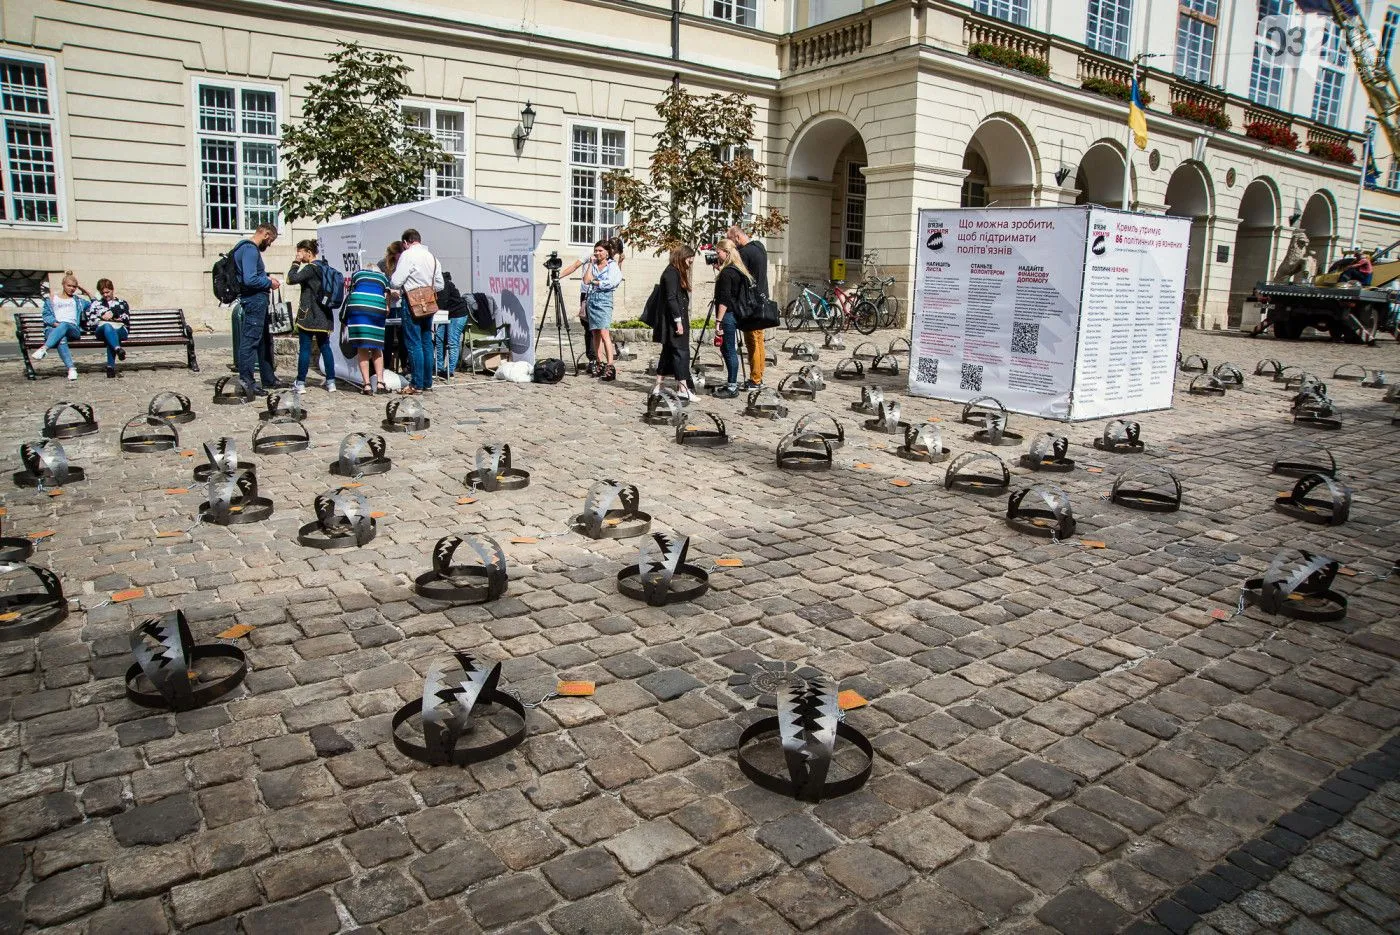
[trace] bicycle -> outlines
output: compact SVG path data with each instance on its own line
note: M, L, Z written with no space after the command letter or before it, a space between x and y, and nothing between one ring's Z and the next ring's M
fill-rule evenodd
M841 316L841 330L853 327L863 335L873 334L878 324L878 313L877 306L868 300L860 293L859 288L854 292L843 289L844 283L839 281L828 281L828 287L823 297L838 310Z
M797 297L789 302L784 310L783 322L789 331L801 331L808 322L815 324L825 332L840 331L841 316L824 297L813 291L808 283L793 282L800 290Z
M864 252L862 259L862 267L865 272L865 278L857 288L863 297L875 305L878 313L879 325L882 329L895 326L902 301L898 297L887 295L887 290L895 284L896 277L882 277L879 265L879 252L874 250Z

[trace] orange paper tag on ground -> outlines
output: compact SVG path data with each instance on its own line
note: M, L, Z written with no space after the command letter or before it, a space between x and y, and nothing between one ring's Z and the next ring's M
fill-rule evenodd
M890 483L894 486L903 488L911 486L911 482L905 479L893 479Z
M421 440L426 437L424 434L411 434L407 437L412 440Z
M358 488L363 486L363 484L359 482L351 482L340 485L343 489L353 489Z
M576 696L592 696L595 691L595 683L591 681L559 681L555 692L561 696L571 697Z
M620 525L621 520L616 518L612 519L604 520L604 525L610 527L615 527Z
M1352 577L1357 575L1356 571L1347 567L1342 567L1338 570L1341 575Z
M197 453L193 450L184 450L179 453L181 457L192 457Z
M7 515L7 511L4 507L0 507L0 517L6 516Z
M224 639L237 639L242 637L256 628L252 625L241 623L232 626L224 631L217 634L217 638Z
M244 506L240 505L232 505L228 507L228 511L232 513L242 512Z
M743 563L742 559L736 558L723 558L716 560L715 564L719 567L741 567Z
M52 530L45 530L38 532L29 534L28 538L35 540L45 539L54 535L56 531Z
M1306 597L1302 594L1294 593L1288 594L1288 599L1295 601L1301 601Z
M942 421L941 417L933 416L926 419L925 421L929 423L938 423Z
M1286 490L1284 491L1278 491L1276 496L1281 497L1292 497L1292 490Z
M164 492L168 495L172 495L185 494L189 492L187 488L176 487L172 488L166 488Z
M175 531L162 531L157 533L157 538L169 538L182 536L186 533L177 530Z
M18 619L21 617L21 613L17 611L13 611L4 614L0 614L0 622L10 622Z
M867 700L856 691L847 689L839 692L838 697L838 705L841 710L850 710L856 708L862 707L868 704Z
M1089 467L1085 470L1090 473L1103 473L1103 468L1099 467Z
M119 603L140 598L145 596L144 588L132 588L114 593L111 597L112 603Z
M1106 542L1095 540L1081 540L1081 545L1087 548L1096 549L1102 549L1106 548Z
M370 517L373 519L377 519L385 517L387 514L383 511L375 511L370 513Z
M1217 620L1226 620L1230 619L1230 615L1226 610L1219 608L1215 608L1210 613L1211 617Z
M869 469L873 466L868 463L862 463L858 462L853 465L855 469L865 470Z
M539 540L533 537L513 537L510 541L515 544L528 544L535 543Z
M459 505L465 505L477 502L477 498L469 497L459 497L456 502Z
M63 489L53 489L46 492L49 497L56 497L60 496L64 493Z

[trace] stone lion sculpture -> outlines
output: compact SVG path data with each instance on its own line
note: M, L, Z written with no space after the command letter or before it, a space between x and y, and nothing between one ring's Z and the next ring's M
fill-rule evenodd
M1316 275L1316 257L1311 258L1311 271L1305 280L1301 278L1308 269L1310 238L1301 228L1295 228L1292 232L1288 248L1273 276L1271 281L1282 282L1310 282L1312 277Z

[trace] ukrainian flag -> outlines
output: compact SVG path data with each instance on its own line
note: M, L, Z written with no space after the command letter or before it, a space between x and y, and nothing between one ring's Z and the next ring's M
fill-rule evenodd
M1132 131L1135 143L1138 149L1142 150L1146 148L1148 138L1146 117L1140 94L1138 82L1135 78L1131 85L1128 125Z

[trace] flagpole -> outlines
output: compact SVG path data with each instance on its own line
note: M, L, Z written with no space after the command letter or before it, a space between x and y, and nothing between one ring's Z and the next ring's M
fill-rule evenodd
M1134 133L1130 123L1125 141L1124 166L1121 207L1123 211L1131 211L1131 178L1132 156L1134 145ZM1141 67L1142 53L1134 57L1132 77L1129 87L1130 98L1129 103L1130 113L1133 105L1131 100L1132 90L1137 84Z
M1359 224L1362 201L1365 189L1366 178L1369 171L1372 140L1372 136L1368 133L1363 146L1360 175L1358 182L1356 209L1353 218L1351 231L1350 246L1356 248L1360 246L1358 242Z

